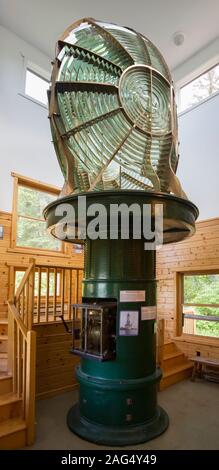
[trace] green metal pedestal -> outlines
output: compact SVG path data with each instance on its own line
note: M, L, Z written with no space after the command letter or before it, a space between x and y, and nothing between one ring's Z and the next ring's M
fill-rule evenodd
M71 409L68 415L68 424L71 430L84 438L101 444L112 445L125 445L139 443L150 439L162 433L168 425L168 418L165 411L157 407L157 385L161 377L161 370L156 368L156 336L155 319L147 319L142 313L145 307L156 306L155 251L144 251L144 240L101 240L86 241L85 266L85 278L83 282L83 301L117 300L116 353L115 360L103 362L85 358L81 359L81 365L77 368L76 375L80 385L80 403ZM135 336L120 336L120 311L137 312L139 326ZM120 295L126 291L135 291L136 301L121 301ZM139 296L146 299L141 301L137 300Z
M149 440L163 433L168 425L168 416L157 404L157 386L162 375L160 369L156 369L156 304L155 251L145 251L144 246L145 239L131 239L115 240L109 239L86 240L85 248L85 274L83 284L83 302L88 303L110 301L117 302L116 325L116 359L102 362L87 357L81 358L81 365L77 368L76 375L80 386L79 403L69 410L67 420L69 428L84 439L106 445L126 445L135 444ZM121 191L117 193L109 191L104 193L104 199L102 193L87 193L87 207L93 202L103 202L109 214L110 203L125 203L129 205L135 202L141 205L145 203L151 204L152 209L157 202L163 205L164 223L164 243L182 240L194 232L195 220L198 214L197 209L191 202L169 195L139 191ZM62 223L61 217L56 215L56 207L63 202L71 204L75 211L77 220L77 194L52 202L45 210L47 225L54 235L56 225ZM137 312L138 327L135 335L122 334L120 320L121 312ZM132 290L132 297L128 296Z

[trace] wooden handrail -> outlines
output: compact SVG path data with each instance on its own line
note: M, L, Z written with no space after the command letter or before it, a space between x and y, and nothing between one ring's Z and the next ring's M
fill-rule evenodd
M32 262L29 266L24 275L19 285L15 294L15 301L19 301L18 300L23 289L27 281L32 270L34 266L34 262Z
M9 309L13 315L16 322L24 337L27 338L27 334L28 330L27 328L21 319L19 315L19 313L15 305L10 301L7 302Z
M83 270L83 266L72 266L72 264L71 263L67 264L62 264L52 263L44 264L46 263L41 263L37 261L36 263L35 261L35 267L45 268L51 268L51 269L55 267L58 269L74 269L75 271L79 271ZM9 267L19 268L21 271L23 267L24 269L22 270L29 268L30 264L28 263L23 263L23 264L11 262L10 261L5 264Z
M28 330L32 330L32 324L50 323L55 321L60 322L60 314L64 315L66 320L71 320L72 316L72 304L80 302L81 294L81 288L80 290L82 268L77 266L66 266L41 263L35 263L35 259L30 259L30 263L22 279L14 297L11 299L17 309L18 313ZM16 264L13 267L13 273L16 272ZM35 282L37 287L35 290Z
M35 386L36 364L36 332L28 329L28 328L24 323L15 304L11 301L8 301L8 346L9 370L12 374L13 386L13 391L16 396L22 400L22 416L26 424L26 444L30 445L34 443L35 433Z

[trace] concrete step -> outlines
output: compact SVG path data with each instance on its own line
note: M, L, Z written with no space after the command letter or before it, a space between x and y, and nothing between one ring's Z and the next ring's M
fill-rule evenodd
M24 420L20 418L12 418L14 419L9 419L4 421L0 423L0 449L3 450L9 450L18 449L24 447L26 443L26 424Z

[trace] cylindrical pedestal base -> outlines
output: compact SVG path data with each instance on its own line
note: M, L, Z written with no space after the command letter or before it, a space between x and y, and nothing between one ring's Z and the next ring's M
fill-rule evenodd
M67 422L70 429L81 437L88 440L101 444L112 445L123 445L135 444L149 440L161 434L167 427L169 422L168 417L164 410L157 406L157 396L156 389L161 377L161 372L158 367L153 374L141 378L121 380L92 377L84 373L79 365L76 375L80 385L80 404L72 407L68 414Z
M69 410L67 417L67 422L69 429L82 438L100 445L121 446L133 445L145 442L155 438L164 432L168 428L169 420L167 413L162 408L158 406L156 415L152 419L137 425L118 427L99 425L91 421L89 421L80 415L79 407L78 403Z
M77 376L80 386L80 404L73 407L68 414L68 425L71 430L83 438L100 444L113 445L130 445L150 440L164 432L168 425L168 416L157 404L157 385L161 377L161 372L156 366L156 286L155 251L145 249L145 238L143 233L144 211L145 204L150 205L149 234L155 225L156 203L163 206L163 242L168 243L182 240L193 233L198 212L196 207L189 201L168 194L127 190L121 191L86 192L86 208L83 220L81 213L81 207L77 193L49 204L44 213L47 220L47 225L54 235L56 227L62 228L67 237L71 237L71 226L56 209L59 204L70 203L75 214L76 234L72 241L78 242L77 235L81 236L81 228L89 226L95 216L87 215L93 212L92 204L104 204L105 221L100 231L101 237L87 237L85 253L85 275L83 283L82 301L84 306L92 304L96 306L113 302L116 306L115 322L107 322L107 315L112 318L109 312L104 316L104 329L102 320L94 325L95 319L88 324L81 322L81 341L80 352L82 356L81 364L77 371ZM118 233L122 234L122 222L124 218L128 224L129 237L110 237L112 217L115 207L119 203L119 208L128 206L128 212L118 217ZM140 237L134 237L134 227L141 222ZM105 345L110 336L111 342L111 356ZM137 205L139 217L135 218L133 206ZM90 335L89 341L83 340ZM96 357L91 357L95 350Z

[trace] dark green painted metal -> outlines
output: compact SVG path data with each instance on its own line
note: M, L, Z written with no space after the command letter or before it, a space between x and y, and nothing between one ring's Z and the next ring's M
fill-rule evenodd
M118 302L117 317L116 348L116 360L102 362L83 357L76 373L80 386L80 402L69 411L67 420L69 428L77 434L88 440L107 445L123 445L134 444L149 440L165 431L168 425L168 416L157 404L157 385L161 377L161 370L156 368L156 345L155 320L141 320L141 307L156 306L156 288L155 261L156 251L144 251L144 238L137 240L132 238L132 230L130 227L130 240L124 240L101 239L93 240L87 239L85 243L85 277L83 283L83 302L114 300ZM151 204L152 212L152 223L154 216L154 208L156 203L163 204L164 224L164 243L181 240L194 232L198 210L190 201L167 194L136 191L106 191L102 193L86 193L87 209L91 203L101 203L105 205L109 220L110 204L115 203L126 203L128 206L137 202L141 207L145 204ZM119 318L121 310L139 310L139 336L119 336ZM47 221L47 226L53 234L56 226L61 223L61 217L55 214L56 207L63 202L71 204L75 211L77 225L78 219L77 207L78 195L71 195L52 203L45 209L44 214ZM144 302L120 302L120 290L146 290L146 297ZM85 224L87 225L91 218L86 217Z
M86 196L86 208L88 209L91 204L99 203L104 204L109 218L110 214L110 208L111 204L127 204L129 208L135 202L142 208L144 204L150 204L153 218L156 204L163 204L164 230L164 244L180 241L195 233L195 222L198 216L198 209L191 201L168 194L142 191L136 190L121 190L119 191L109 191L99 192L81 193L80 196ZM44 216L46 220L48 229L52 235L56 237L55 228L62 223L62 216L56 214L56 208L61 204L69 204L74 208L75 214L75 222L77 227L78 217L78 194L71 194L73 195L63 197L49 204L44 210ZM86 226L93 217L85 216L85 222ZM79 238L74 239L66 239L66 241L79 243Z
M158 406L156 414L151 420L147 420L147 422L136 426L125 426L121 427L118 434L116 425L110 426L101 425L89 421L80 415L79 405L76 405L70 409L67 416L67 423L69 427L74 433L78 434L81 438L91 440L92 435L92 441L98 444L105 445L119 446L134 445L150 440L158 436L168 428L169 421L168 416L162 408ZM89 431L89 437L87 436Z
M164 420L165 426L160 425L160 416L158 412L156 388L161 376L161 370L156 368L156 340L154 320L141 320L141 307L156 305L155 251L144 251L144 240L86 240L85 277L83 284L83 301L90 301L98 299L115 299L118 303L117 316L116 349L116 359L112 361L101 362L84 357L77 369L76 375L80 385L80 400L79 405L81 419L75 420L75 411L69 412L68 421L70 428L83 437L93 441L92 427L104 425L104 440L100 430L99 437L94 433L96 442L115 445L137 442L143 438L141 432L144 428L144 441L152 437L150 428L152 420L156 436L165 430L169 419ZM119 322L121 310L134 310L139 312L139 336L119 336ZM145 302L120 302L120 290L142 290L147 292ZM114 436L107 432L107 426L115 427ZM127 436L126 427L131 427ZM125 429L125 434L122 438Z

